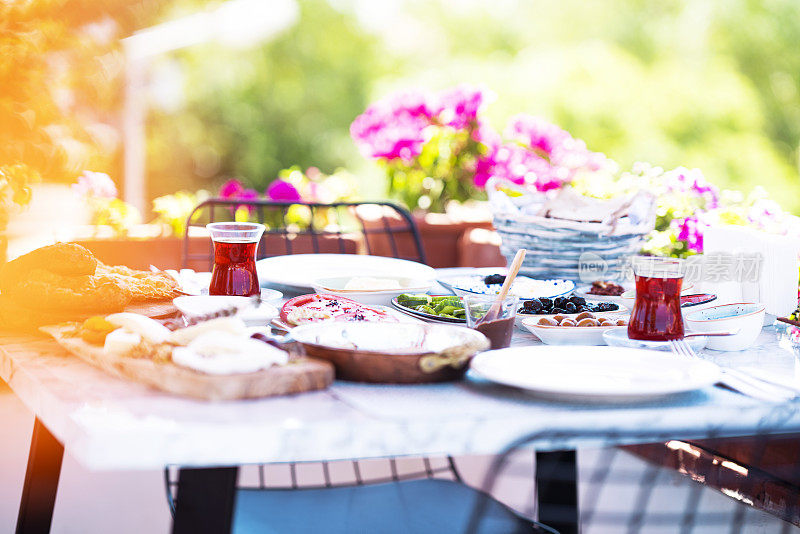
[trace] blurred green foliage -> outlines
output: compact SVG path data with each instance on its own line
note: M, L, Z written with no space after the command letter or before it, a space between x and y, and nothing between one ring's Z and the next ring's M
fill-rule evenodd
M180 54L185 76L186 104L180 113L156 112L150 122L148 162L151 194L156 197L176 190L217 186L223 177L238 177L262 193L280 170L295 165L305 168L315 166L329 172L352 163L359 156L349 137L349 122L368 105L372 81L385 72L386 62L379 61L378 40L359 29L352 18L335 10L324 0L302 1L299 23L270 42L247 50L233 52L212 44L192 48Z
M301 16L297 25L272 41L241 53L204 45L178 55L185 75L186 103L179 112L155 112L151 118L149 166L151 195L156 196L179 189L212 188L226 177L237 176L262 191L283 167L315 165L327 173L341 166L357 171L367 185L384 178L377 167L358 155L348 136L349 124L371 100L397 88L420 86L435 90L461 83L483 84L499 96L488 109L493 125L501 130L510 115L522 112L543 115L586 141L590 149L606 153L626 168L639 159L667 168L681 165L701 168L708 179L719 186L747 190L760 183L787 209L799 212L798 147L800 140L800 3L795 0L601 0L456 2L411 0L388 4L400 6L382 27L364 28L356 20L356 12L381 10L365 0L300 0Z

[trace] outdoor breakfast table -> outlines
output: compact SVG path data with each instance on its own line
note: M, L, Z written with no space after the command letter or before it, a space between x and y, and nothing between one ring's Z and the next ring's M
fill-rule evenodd
M0 376L36 416L18 523L18 532L46 532L50 525L64 447L88 470L146 470L179 465L179 498L173 532L194 532L200 524L204 533L230 530L237 465L244 464L408 456L495 454L525 435L537 452L538 472L546 464L570 467L574 478L539 493L540 520L547 523L550 505L577 504L574 483L575 452L577 448L717 437L800 433L800 402L765 403L719 387L643 402L624 404L583 404L543 400L519 390L489 383L471 376L462 381L427 385L374 385L336 381L329 389L293 396L230 402L204 402L168 395L128 380L118 379L71 356L45 337L3 335L0 339ZM764 328L754 349L738 353L703 352L701 356L724 366L754 366L783 376L800 374L792 348L781 343L774 327ZM516 330L512 345L539 344L532 335ZM577 529L577 508L572 523L561 521L563 530Z

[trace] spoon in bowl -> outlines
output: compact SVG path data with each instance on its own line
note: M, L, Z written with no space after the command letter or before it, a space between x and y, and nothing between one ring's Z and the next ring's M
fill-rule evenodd
M526 249L520 249L517 252L497 298L486 314L482 322L488 322L497 319L501 314L501 310L502 304L506 297L521 267L527 251Z

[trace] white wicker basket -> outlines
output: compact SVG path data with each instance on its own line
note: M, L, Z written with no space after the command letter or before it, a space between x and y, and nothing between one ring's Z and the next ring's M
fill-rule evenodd
M502 240L501 251L510 263L517 251L522 247L528 251L520 273L535 278L545 279L558 278L588 282L599 278L620 279L628 258L640 250L646 236L655 226L655 204L648 198L638 217L625 216L600 222L582 222L544 217L536 214L547 199L543 194L532 192L506 182L490 178L487 189L493 212L494 225ZM520 193L520 196L509 196L500 187L505 189L510 188ZM591 266L589 278L582 280L581 271L587 278L587 266L590 262Z

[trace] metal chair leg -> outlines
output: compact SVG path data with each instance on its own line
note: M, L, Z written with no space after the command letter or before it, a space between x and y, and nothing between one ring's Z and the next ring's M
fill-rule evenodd
M62 445L36 417L34 424L26 473L20 505L16 529L16 534L47 534L50 530L64 450Z
M538 506L538 521L558 530L562 534L577 534L579 530L576 451L536 452L536 482Z
M229 534L232 529L238 467L227 467L225 468L183 468L179 470L176 508L172 530L173 534L194 534L200 532L207 534Z

